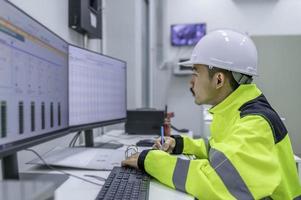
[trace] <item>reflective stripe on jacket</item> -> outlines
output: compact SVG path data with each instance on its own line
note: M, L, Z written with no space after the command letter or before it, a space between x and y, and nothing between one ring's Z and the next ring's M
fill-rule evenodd
M301 188L294 159L290 140L285 127L277 114L271 107L265 98L255 84L248 85L241 85L222 102L209 110L213 115L213 120L210 128L211 132L211 136L208 142L202 139L195 140L184 136L174 136L177 145L174 150L174 153L194 154L197 158L196 160L184 160L159 150L144 151L140 155L138 161L138 166L149 174L163 183L171 187L188 193L201 200L234 199L248 200L249 199L258 199L301 200Z

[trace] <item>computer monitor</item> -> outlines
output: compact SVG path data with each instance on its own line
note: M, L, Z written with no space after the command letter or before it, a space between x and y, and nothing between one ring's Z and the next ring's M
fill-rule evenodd
M63 135L68 133L68 44L62 39L35 20L6 0L0 1L0 158L11 155L20 150L25 148Z
M198 23L194 24L177 24L171 25L171 45L174 46L188 46L195 45L206 33L206 24L204 23Z
M71 130L75 131L78 130L85 130L107 125L123 122L126 118L126 62L121 60L75 46L69 44L69 123Z

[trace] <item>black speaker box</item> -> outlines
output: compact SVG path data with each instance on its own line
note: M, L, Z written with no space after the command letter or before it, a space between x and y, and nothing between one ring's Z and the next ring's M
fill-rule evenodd
M69 0L69 27L78 32L82 34L87 34L91 38L102 38L102 4L101 0Z
M125 132L129 134L150 135L160 135L161 133L161 126L163 126L164 120L164 111L162 110L150 110L148 109L144 110L138 109L140 110L128 110L127 113L127 120L125 124Z

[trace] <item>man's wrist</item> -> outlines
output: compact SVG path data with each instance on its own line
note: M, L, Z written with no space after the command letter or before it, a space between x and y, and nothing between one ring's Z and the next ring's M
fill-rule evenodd
M147 150L143 150L140 154L138 158L137 164L139 169L145 172L145 169L144 162L148 153L150 153L148 152L152 150L153 149L149 149Z
M172 154L182 154L183 152L184 144L183 137L179 135L171 135L172 138L175 139L175 146L172 152Z

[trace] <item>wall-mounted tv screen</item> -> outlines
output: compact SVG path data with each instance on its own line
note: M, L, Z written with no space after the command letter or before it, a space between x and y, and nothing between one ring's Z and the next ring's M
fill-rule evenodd
M188 46L195 45L206 33L206 24L204 23L198 23L194 24L177 24L171 25L171 45L174 46Z

